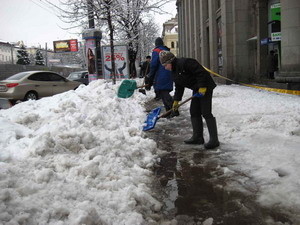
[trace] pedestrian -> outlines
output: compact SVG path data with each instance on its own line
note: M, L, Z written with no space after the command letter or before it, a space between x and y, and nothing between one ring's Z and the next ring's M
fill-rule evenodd
M268 78L270 79L274 79L274 74L276 70L277 72L278 68L278 59L275 58L275 51L273 50L271 50L270 53L267 58L268 68L267 66L268 74Z
M175 83L175 89L173 106L173 110L178 109L178 105L182 98L185 88L193 89L193 96L196 96L191 101L190 108L190 112L193 134L191 138L184 141L187 144L203 144L206 149L212 149L219 146L216 120L212 113L212 102L213 90L216 86L215 82L207 71L194 58L176 58L174 54L168 51L160 51L160 60L165 69L172 71L173 79ZM205 119L209 134L209 141L204 144L203 132L203 122L202 117Z
M151 86L153 85L156 94L155 99L157 100L162 99L166 112L172 108L173 100L172 95L171 97L170 93L173 89L173 81L171 77L171 72L165 69L160 62L159 57L159 53L164 50L170 51L168 47L164 46L164 44L163 40L159 37L155 40L155 46L157 46L153 49L152 54L150 66L150 71L146 78L145 83L149 85L147 87L146 85L146 90L150 90Z
M140 78L144 78L150 71L150 66L151 56L146 56L146 62L145 60L141 66L140 77Z

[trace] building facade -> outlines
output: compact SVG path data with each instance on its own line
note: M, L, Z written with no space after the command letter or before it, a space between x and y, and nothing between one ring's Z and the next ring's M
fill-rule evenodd
M175 18L173 18L167 21L163 24L163 30L162 34L163 40L165 45L170 48L170 50L173 54L177 56L179 52L178 43L178 19L176 14Z
M300 90L300 84L300 1L296 0L214 0L177 0L179 37L179 56L190 57L195 58L205 66L226 77L236 81L249 82L258 82L267 78L268 72L268 59L271 50L277 52L276 56L278 60L278 70L275 77L276 81L288 84L289 89Z
M45 64L45 66L62 66L66 65L69 66L84 67L84 61L82 45L80 43L79 47L79 51L77 52L68 52L56 53L53 51L48 49L46 50L41 48L35 47L26 47L26 50L28 53L30 61L30 65L35 65L35 59L37 50L40 50L43 56ZM3 41L0 41L0 64L16 64L18 60L18 51L20 48L19 43L11 43Z
M4 41L0 41L0 64L14 64L14 63L16 59L16 55L15 46L9 43Z

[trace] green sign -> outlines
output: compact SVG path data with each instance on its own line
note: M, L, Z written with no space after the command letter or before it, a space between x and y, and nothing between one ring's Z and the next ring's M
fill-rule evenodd
M271 33L271 41L281 41L281 32L277 32L275 33Z
M276 20L281 21L281 5L282 4L279 3L271 5L271 19L272 21Z

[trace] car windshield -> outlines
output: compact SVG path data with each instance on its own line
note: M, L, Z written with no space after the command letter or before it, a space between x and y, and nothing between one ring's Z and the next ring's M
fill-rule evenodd
M18 73L14 75L7 78L5 79L8 80L19 80L26 76L27 75L31 74L29 73L31 72L20 72L22 73Z
M81 78L81 72L73 72L75 73L71 73L68 77L68 79L77 79Z

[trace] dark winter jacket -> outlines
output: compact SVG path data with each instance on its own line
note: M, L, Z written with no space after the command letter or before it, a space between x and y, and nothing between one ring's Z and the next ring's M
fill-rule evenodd
M184 90L185 87L193 90L194 91L198 91L199 87L206 88L207 88L208 91L212 91L216 86L215 82L214 81L208 72L204 69L202 65L199 64L197 60L190 58L175 58L172 63L172 76L175 83L175 89L174 100L179 101L181 101L183 96Z
M152 55L150 67L149 79L153 81L155 90L167 90L172 91L173 89L173 82L171 74L171 72L165 69L161 64L159 58L159 53L163 50L169 51L170 49L165 46L158 46L152 51Z
M150 71L150 62L146 61L144 62L143 63L141 67L140 76L141 77L145 77Z

